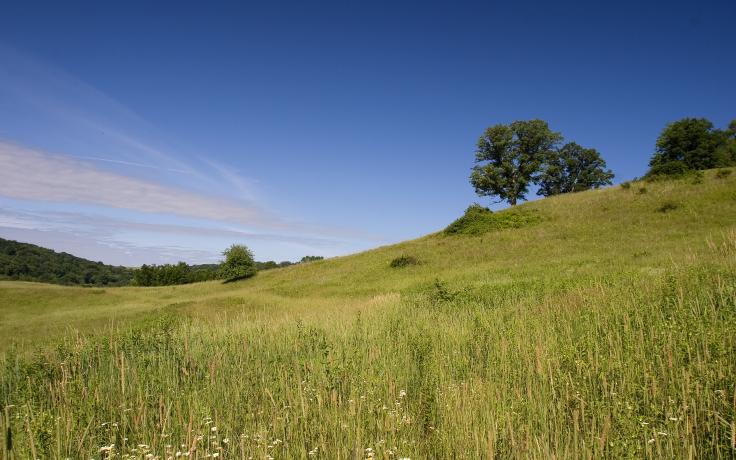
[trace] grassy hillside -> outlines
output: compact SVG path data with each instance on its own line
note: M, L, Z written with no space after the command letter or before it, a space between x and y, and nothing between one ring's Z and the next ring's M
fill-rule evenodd
M8 240L0 238L0 279L31 281L71 285L119 286L128 284L132 277L132 270L124 267L106 265L100 262L94 262L62 252L58 252L31 244Z
M12 428L14 451L30 457L141 458L145 455L236 458L570 458L607 456L613 458L732 458L736 449L736 179L708 173L704 180L642 183L525 203L513 212L536 216L519 226L473 235L434 235L356 255L261 272L253 279L225 285L214 282L174 287L86 289L11 282L0 282L0 346L5 350L0 377L0 402L6 406L3 430ZM390 261L401 255L415 257L420 263L391 269Z

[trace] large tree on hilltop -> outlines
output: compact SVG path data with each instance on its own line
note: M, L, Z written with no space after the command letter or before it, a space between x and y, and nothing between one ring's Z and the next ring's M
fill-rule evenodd
M476 153L476 163L471 174L470 181L479 196L496 196L512 205L525 198L529 186L538 172L542 163L553 151L562 138L561 134L550 130L546 121L536 119L527 121L516 121L508 125L500 124L487 128L478 141Z
M595 149L583 147L571 141L549 155L542 166L542 172L538 178L539 186L538 195L547 196L565 193L582 191L611 184L614 174L606 168L606 163Z

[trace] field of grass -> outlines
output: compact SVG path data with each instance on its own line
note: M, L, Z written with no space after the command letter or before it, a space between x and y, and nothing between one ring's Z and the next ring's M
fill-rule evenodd
M0 282L0 399L4 458L385 458L733 458L736 454L736 177L717 178L712 170L703 179L645 183L550 198L521 205L518 211L535 215L527 225L476 235L434 235L360 254L262 272L252 279L225 285L215 282L172 287L87 289L14 282ZM415 257L420 263L392 269L389 262L401 255Z

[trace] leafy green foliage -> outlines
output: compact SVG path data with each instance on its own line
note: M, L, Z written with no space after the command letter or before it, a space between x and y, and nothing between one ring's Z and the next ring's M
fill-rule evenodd
M128 284L134 273L130 268L106 265L101 262L94 262L62 252L58 253L52 250L30 244L13 241L0 238L0 279L31 281L69 285L119 286Z
M688 166L684 161L675 160L673 161L665 162L651 165L650 169L645 177L648 179L667 178L673 178L682 177L687 174L690 170Z
M476 164L472 170L470 181L479 196L497 196L502 200L514 205L520 200L524 199L529 187L545 158L552 153L555 146L563 138L559 133L551 131L546 122L542 120L530 120L528 121L516 121L508 125L499 124L488 128L478 140L476 154Z
M701 170L696 170L698 171L693 171L691 177L691 184L696 185L704 183L704 172Z
M289 261L283 261L278 263L272 260L264 262L255 261L255 263L258 271L264 270L268 270L277 268L281 268L289 266L294 265L294 263Z
M149 265L144 264L138 269L134 270L133 283L138 286L154 286L177 285L219 279L218 265L212 264L191 266L182 261L177 264Z
M238 245L234 244L223 252L225 258L220 267L220 276L227 281L233 281L250 277L255 275L257 271L256 265L251 251L244 245Z
M272 260L271 261L261 262L257 261L255 262L256 266L256 268L258 271L274 269L279 267L278 263Z
M541 218L536 212L514 208L495 213L487 208L477 204L473 204L467 208L463 216L454 221L444 230L444 234L449 235L478 235L492 231L513 228L519 228L539 222Z
M408 255L402 255L393 259L390 263L390 268L401 268L405 267L419 264L419 260L415 257Z
M614 176L611 170L606 169L606 163L595 149L585 148L571 141L561 148L551 152L543 163L541 173L537 180L540 187L536 194L544 196L549 196L563 193L578 192L611 184Z
M463 291L454 290L449 287L447 283L437 278L436 278L427 290L427 299L434 306L455 302Z
M657 140L655 153L650 161L650 168L647 177L662 176L680 176L692 170L700 170L730 166L736 164L736 120L731 122L727 130L717 130L710 121L704 118L684 118L666 126Z
M270 261L262 262L256 261L255 263L258 271L264 270L268 270L278 268L282 268L298 264L299 263L306 263L315 261L324 260L324 256L308 256L303 256L299 262L284 261L280 262Z
M219 264L206 264L190 265L184 262L173 264L144 264L138 269L106 265L100 262L94 262L65 253L58 253L52 250L30 244L7 240L0 238L0 279L40 282L67 285L122 286L132 284L138 286L155 286L178 285L219 279L223 277ZM264 270L289 266L295 264L289 261L279 262L254 262L256 270Z

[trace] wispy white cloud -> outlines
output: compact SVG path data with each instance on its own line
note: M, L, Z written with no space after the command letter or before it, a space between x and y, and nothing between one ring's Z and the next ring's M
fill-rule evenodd
M209 187L218 181L200 171L201 167L168 143L155 126L129 108L103 92L70 74L0 42L0 96L4 96L0 101L14 101L26 117L25 123L34 125L43 136L32 135L31 142L21 138L20 143L27 145L39 145L39 139L46 140L40 146L58 151L71 150L67 148L57 148L59 144L73 144L74 156L92 158L96 161L122 165L149 168L167 172L186 173L190 183L195 179ZM0 122L6 117L10 121L17 122L19 115L17 110L5 112L0 104ZM11 134L5 133L4 137L15 138Z
M243 178L242 176L232 170L233 169L214 160L201 157L198 157L199 161L206 165L216 174L218 178L226 183L226 185L236 192L239 199L252 200L256 200L256 193L253 185L254 181Z
M38 212L4 209L0 204L0 227L22 229L53 230L63 230L87 235L91 237L114 238L116 234L123 232L138 232L211 238L224 238L236 241L263 241L296 244L316 248L333 248L345 245L344 240L311 236L263 232L257 232L209 226L199 226L179 224L145 222L112 218L105 216L80 212L68 212L48 211Z
M36 216L0 212L0 230L8 234L33 236L38 244L54 247L55 242L67 247L104 249L115 260L148 262L179 252L182 258L194 257L210 259L217 256L212 250L225 240L252 241L261 246L267 257L299 257L306 251L318 250L324 255L350 252L384 239L348 228L326 227L282 218L277 211L267 206L257 187L258 182L216 156L188 148L178 139L173 143L153 125L132 110L98 89L61 70L0 43L0 197L35 201ZM108 219L101 215L71 214L65 217L52 213L50 209L76 209L77 205L118 210L101 214L114 215L120 219ZM178 225L172 215L201 220L202 225ZM156 216L157 223L135 221L140 215L131 216L131 212Z
M86 156L66 155L70 158L81 160L85 160L89 161L98 162L109 163L135 167L159 170L178 173L185 174L191 174L191 171L187 170L161 167L149 164L105 158Z
M144 263L173 263L182 260L192 263L211 263L221 260L221 251L233 242L245 242L254 250L259 259L294 259L306 254L318 254L327 256L340 254L353 247L353 243L346 240L221 228L207 224L165 223L117 218L95 213L94 209L73 211L56 211L47 209L22 209L25 204L37 208L32 202L0 200L0 237L37 244L70 253L93 260L99 260L118 265L134 266ZM282 250L263 250L275 246Z
M65 252L94 261L102 261L109 264L134 267L146 263L152 264L173 263L183 260L192 263L214 263L220 260L221 256L215 252L179 246L169 245L143 246L116 240L102 240L86 237L86 235L55 230L22 229L11 227L4 227L0 225L0 237L38 245L56 250Z
M0 141L0 194L11 198L64 202L88 203L142 212L171 214L238 223L250 227L287 228L291 225L252 204L215 198L99 169L88 163L57 155L53 155Z
M127 176L95 167L92 163L68 156L51 154L0 140L0 195L16 199L91 204L148 213L168 214L198 218L239 225L249 229L266 229L272 231L292 233L304 236L314 235L333 238L355 238L372 241L381 241L379 237L350 229L334 228L286 220L259 206L251 200L235 200L195 192L142 179ZM243 196L249 193L245 183L238 186L243 189ZM229 177L230 181L237 182L237 177Z

